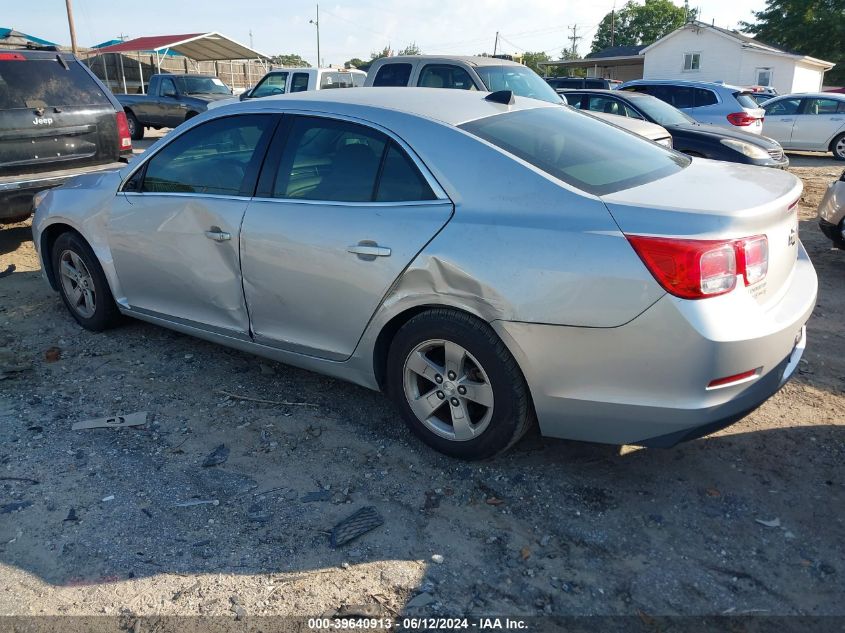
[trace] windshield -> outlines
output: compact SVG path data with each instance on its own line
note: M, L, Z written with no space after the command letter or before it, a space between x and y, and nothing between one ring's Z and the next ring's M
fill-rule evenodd
M631 103L642 111L655 122L660 125L672 125L693 123L697 122L688 115L669 104L655 97L648 96L644 96L639 98L631 99Z
M475 68L488 90L492 92L503 90L511 90L515 95L537 99L561 105L562 100L551 86L531 69L521 66L501 65L503 66L480 66Z
M566 183L594 195L603 195L647 183L667 176L681 170L690 163L689 159L652 142L569 108L541 107L491 116L464 124L460 128L491 143Z
M195 77L182 77L180 83L181 92L185 94L231 94L229 88L219 79L215 77L204 77L199 76Z

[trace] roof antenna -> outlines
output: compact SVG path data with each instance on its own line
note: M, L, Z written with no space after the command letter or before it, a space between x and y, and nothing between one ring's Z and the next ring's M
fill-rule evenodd
M499 90L488 95L483 99L486 101L508 105L513 105L515 101L513 93L511 90Z

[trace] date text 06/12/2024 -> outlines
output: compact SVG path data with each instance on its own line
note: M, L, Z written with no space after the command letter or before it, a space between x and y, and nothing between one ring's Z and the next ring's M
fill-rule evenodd
M512 618L492 617L484 617L472 619L464 618L449 618L406 617L397 619L389 618L358 618L354 619L336 618L308 618L308 628L317 631L340 630L399 630L418 631L441 630L477 630L481 631L504 630L524 630L528 628L524 620Z

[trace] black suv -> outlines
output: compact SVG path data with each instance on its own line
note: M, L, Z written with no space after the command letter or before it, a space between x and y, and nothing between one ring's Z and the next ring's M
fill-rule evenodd
M123 109L111 93L88 68L72 55L54 50L0 50L0 222L14 222L25 218L32 212L32 197L38 191L57 186L75 175L92 171L124 167L122 160L131 155L132 150L127 121Z

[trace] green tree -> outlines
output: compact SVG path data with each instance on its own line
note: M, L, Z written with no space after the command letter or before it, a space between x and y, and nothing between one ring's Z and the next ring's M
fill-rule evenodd
M276 66L297 67L310 67L309 63L297 54L283 54L270 57L272 64Z
M380 51L371 52L371 57L370 62L381 58L393 56L393 52L389 44Z
M414 42L412 42L405 47L405 48L400 50L397 54L400 55L419 55L422 53L420 47Z
M826 74L825 83L831 85L845 85L845 6L842 0L767 0L764 10L753 12L755 23L741 22L742 30L753 35L762 42L791 51L837 63L837 66Z
M351 68L358 68L368 63L359 58L352 58L344 63L344 67L348 69Z
M542 76L544 74L544 70L538 66L538 62L544 62L551 61L551 57L544 52L530 52L526 51L523 55L522 63Z
M633 0L629 0L620 10L606 14L600 23L591 46L591 52L597 52L611 46L649 45L683 25L687 19L695 19L696 11L691 9L689 15L684 7L677 6L670 0L645 0L642 5Z

